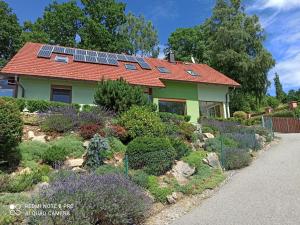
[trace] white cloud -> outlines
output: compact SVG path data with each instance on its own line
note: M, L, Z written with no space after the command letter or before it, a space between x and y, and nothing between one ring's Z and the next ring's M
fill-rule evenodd
M176 4L175 0L165 0L163 1L159 1L159 4L154 4L151 11L149 13L149 18L154 21L154 20L169 19L174 19L178 17L179 15L178 16L177 2Z
M269 8L283 10L289 10L294 9L300 7L300 0L257 0L253 6L250 8L254 8L259 10L263 10Z

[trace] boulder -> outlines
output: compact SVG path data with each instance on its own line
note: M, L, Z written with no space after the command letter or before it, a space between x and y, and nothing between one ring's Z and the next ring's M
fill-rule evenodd
M45 136L47 135L41 135L37 136L34 136L32 139L32 141L37 141L41 142L46 143L46 141Z
M70 168L77 167L81 167L83 163L84 160L81 158L77 159L67 159L64 164L64 166Z
M171 173L176 179L180 185L183 185L187 183L188 181L188 179L187 178L191 176L195 173L195 167L192 167L188 164L182 161L177 161L175 165L173 167L171 171Z
M31 140L35 137L35 136L34 132L30 130L29 132L28 130L28 139Z
M266 138L258 134L255 134L255 138L259 146L259 148L263 148L265 146L266 142Z
M90 141L84 141L83 144L84 147L87 148L88 148L88 147L90 143Z
M210 133L203 133L204 138L206 138L211 139L216 137L212 134Z
M182 199L184 196L185 195L181 192L173 192L172 195L173 199L178 200Z
M175 204L176 202L176 201L173 197L172 195L168 195L166 198L167 198L167 202L170 204Z
M79 167L75 167L71 169L73 170L72 171L80 173L83 173L88 172L86 170Z
M206 160L207 160L209 166L211 166L213 168L219 168L221 167L219 159L217 154L213 152L209 153L208 153Z

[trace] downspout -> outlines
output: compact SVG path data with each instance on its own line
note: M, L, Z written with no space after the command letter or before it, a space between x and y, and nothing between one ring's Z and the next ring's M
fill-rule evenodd
M230 118L229 105L229 90L226 94L226 114L227 118ZM235 87L233 87L233 90L235 90Z
M25 94L25 89L21 83L19 81L19 77L17 76L15 76L16 87L15 94L15 98L19 97L18 96L18 87L22 88L21 89L21 97L24 98Z

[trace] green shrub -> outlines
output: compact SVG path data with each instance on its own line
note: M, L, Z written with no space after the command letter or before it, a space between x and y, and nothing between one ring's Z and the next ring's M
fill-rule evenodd
M4 192L8 189L7 188L9 181L9 175L4 173L2 173L4 174L0 173L0 193L3 192Z
M246 113L243 111L237 111L233 113L233 117L236 118L244 120L247 119L247 113Z
M168 123L173 123L178 124L185 121L188 122L188 116L187 118L184 116L172 113L164 112L159 112L159 116L163 122Z
M149 188L149 173L148 175L145 171L141 170L131 170L129 171L129 175L131 179L131 180L139 186L144 188L147 189Z
M61 133L63 133L72 130L74 126L73 127L73 123L72 119L63 115L56 114L52 114L54 115L47 116L43 121L41 126L42 130L48 132L55 131Z
M72 106L78 110L79 110L81 106L80 105L75 103L69 104L60 102L56 102L43 100L27 100L27 103L26 103L28 111L31 112L45 112L49 110L50 108L57 107L68 106Z
M21 140L23 132L23 124L20 112L17 106L11 102L7 102L3 100L0 100L0 162L6 161L8 166L13 166L18 164L19 158L19 152L15 148Z
M210 139L207 139L205 142L205 147L204 145L205 150L211 152L211 151L219 153L221 152L221 137L223 140L223 147L238 147L238 143L233 139L228 137L224 137L223 135L223 139L220 135L219 137Z
M203 126L202 129L202 133L209 133L214 134L215 132L213 128L209 126Z
M64 149L64 152L66 152L67 156L74 158L78 158L82 156L83 155L85 150L82 142L81 138L78 137L74 135L68 135L59 139L51 141L50 144L51 146L55 146L59 148Z
M0 97L0 101L1 99L7 102L10 102L18 106L19 110L22 111L25 109L26 105L26 100L24 98L20 98L6 97Z
M293 111L288 110L285 110L281 111L275 112L270 115L273 117L294 117L295 115Z
M175 159L178 160L184 156L188 155L192 150L191 149L183 140L176 138L178 139L170 139L172 145L176 152L176 156Z
M124 112L130 109L134 105L140 105L138 106L148 105L148 100L146 96L143 91L143 89L137 86L133 86L129 84L121 78L121 79L113 81L114 80L102 80L98 85L94 98L96 104L102 106L119 113Z
M180 135L184 137L185 139L190 140L192 139L194 132L196 129L196 127L192 124L187 122L183 122L179 124L179 131Z
M154 176L149 176L148 179L148 189L151 194L155 199L157 201L164 203L166 203L168 194L169 195L172 194L172 190L170 188L166 187L160 187L159 185L158 178Z
M67 153L64 148L57 146L53 145L55 146L50 146L44 154L43 157L43 161L48 164L53 166L57 163L62 163L66 158L68 154Z
M100 166L104 164L105 157L105 153L110 150L110 147L107 139L105 138L103 138L97 134L91 139L91 140L87 150L86 159L84 162L84 166L90 169L95 169Z
M120 153L125 153L126 151L126 146L118 139L114 137L109 137L108 139L109 141L110 149L113 153L122 152Z
M267 106L272 107L274 109L275 109L280 105L280 101L275 97L271 96L267 96L265 101L266 101Z
M247 150L243 149L233 148L229 148L224 151L224 168L228 170L235 169L239 169L248 166L251 162L252 159L250 154Z
M176 156L176 152L167 138L142 137L138 137L129 143L127 147L126 154L128 155L129 163L129 167L135 169L145 169L146 172L152 175L160 175L166 172L171 168Z
M44 165L45 166L41 166L31 172L27 172L20 174L18 174L9 178L9 182L7 187L7 191L12 192L20 192L28 190L34 185L42 181L43 181L44 177L49 175L48 174L50 173L51 169L51 168Z
M42 160L44 154L47 150L49 147L49 145L48 144L37 141L25 141L20 144L19 147L18 146L21 156L22 163L23 162L33 161L37 162L40 160Z
M148 107L144 107L134 106L128 111L121 115L119 122L127 130L130 137L133 138L143 136L150 136L159 137L164 135L165 133L165 127L158 116L157 113L151 111Z
M102 165L98 167L94 170L95 174L99 175L112 174L124 174L124 168L112 166L113 165Z

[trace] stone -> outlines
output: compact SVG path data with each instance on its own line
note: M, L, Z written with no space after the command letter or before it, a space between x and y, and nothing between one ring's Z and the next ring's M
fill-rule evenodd
M204 164L209 165L209 163L207 159L208 158L203 158L202 161Z
M74 167L81 167L84 161L82 158L78 158L80 159L67 159L64 163L65 167L73 168Z
M34 132L30 130L29 132L28 130L28 139L31 140L35 137L35 136Z
M203 133L204 137L205 138L211 139L216 137L212 134L210 133L209 133Z
M173 197L172 195L168 195L166 198L167 198L167 202L170 204L175 204L176 202L176 201Z
M27 167L23 169L19 172L17 173L19 174L23 174L30 173L33 171L28 167Z
M187 178L191 176L195 173L195 167L192 167L188 164L182 161L177 161L175 165L173 167L171 171L171 173L176 179L180 185L183 185L187 183L188 181L188 179Z
M208 165L212 167L213 168L219 168L221 167L219 159L217 154L213 152L209 153L208 154L206 160L208 161Z
M182 199L184 196L185 195L181 192L173 192L172 195L173 199L178 200Z
M84 141L83 144L84 147L87 148L88 148L88 147L90 143L90 141Z
M47 135L38 135L40 136L36 136L31 140L33 141L37 141L41 142L46 143L45 136Z
M258 144L259 148L263 148L265 146L266 142L266 138L258 134L255 134L255 138Z
M88 172L86 170L79 167L75 167L71 169L73 170L72 171L80 173L83 173Z

